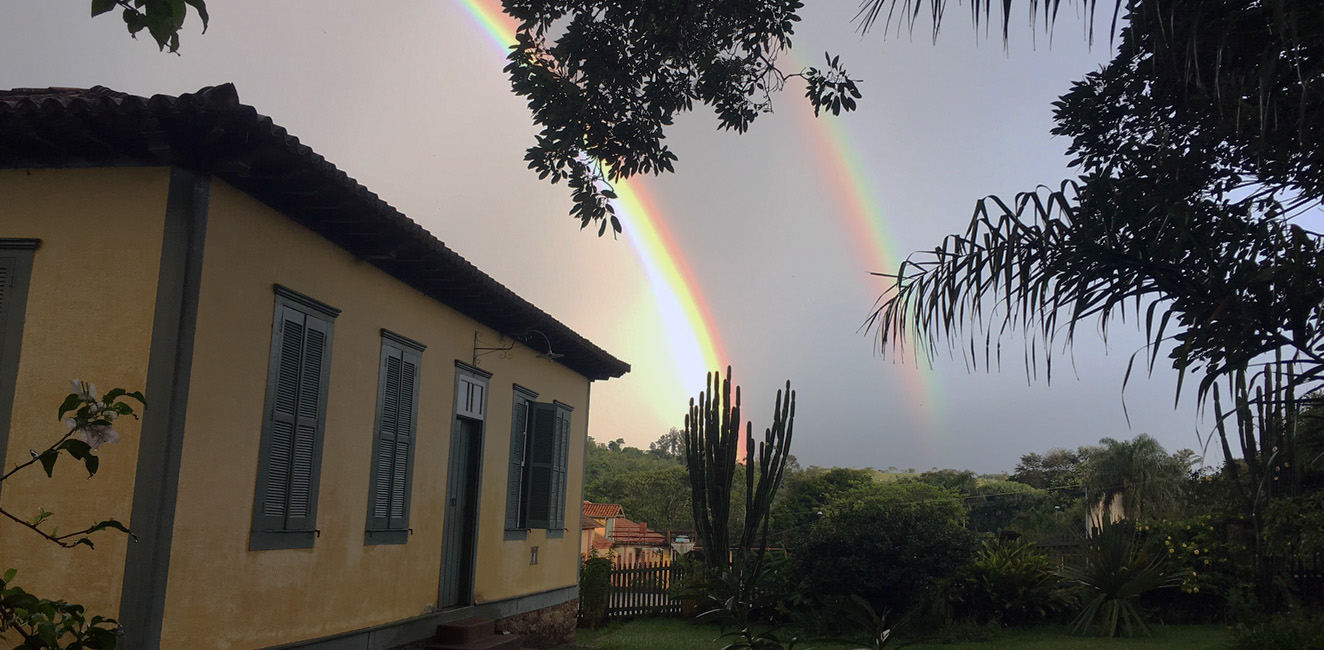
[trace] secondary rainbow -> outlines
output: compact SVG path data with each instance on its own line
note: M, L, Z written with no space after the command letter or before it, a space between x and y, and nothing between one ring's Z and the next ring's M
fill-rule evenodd
M701 378L706 370L718 369L724 360L720 340L711 315L654 199L639 181L621 181L613 184L619 198L615 204L627 240L635 251L648 279L668 336L668 341L681 376ZM502 12L498 0L461 0L460 4L481 27L503 57L515 40L516 22Z
M842 117L827 115L816 117L808 106L803 104L789 108L801 114L804 125L800 130L808 144L815 151L824 181L833 187L830 193L840 205L841 225L846 231L844 235L861 263L862 272L894 273L901 259L895 253L883 208L865 172L868 168L856 149ZM926 440L934 443L941 428L942 404L932 370L923 366L923 353L915 354L912 348L896 357L893 364L905 377L903 384L915 411L929 429ZM875 278L879 281L866 284L871 300L887 288L887 278ZM804 67L798 56L792 55L790 59L795 66Z

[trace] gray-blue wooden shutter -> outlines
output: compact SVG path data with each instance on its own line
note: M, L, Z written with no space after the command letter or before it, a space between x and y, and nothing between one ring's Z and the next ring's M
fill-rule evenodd
M269 381L274 384L265 437L265 460L260 467L259 488L262 500L256 528L263 530L284 530L286 523L290 486L291 467L298 407L299 380L304 334L304 314L288 307L281 306L278 310L278 322L273 340L272 366Z
M396 420L396 437L393 455L390 516L388 525L390 529L403 530L408 528L412 477L412 454L416 429L419 356L409 351L401 351L399 393Z
M521 515L525 492L525 482L524 478L526 455L529 400L516 394L512 419L511 445L505 520L505 529L510 530L522 529L524 524Z
M274 337L272 367L269 379L274 385L268 419L264 455L258 489L263 498L255 524L257 530L314 530L326 383L329 370L329 322L284 305L278 310L280 320Z
M555 459L553 465L551 497L552 501L550 508L552 515L549 528L556 529L565 529L566 499L566 488L568 469L568 461L570 418L570 410L558 406L556 411L555 442Z
M315 522L325 403L325 386L329 363L329 323L313 315L304 314L302 357L298 376L297 414L294 424L293 444L290 457L289 502L285 525L286 530L315 530Z
M534 403L532 407L533 416L532 443L530 447L527 522L528 528L549 528L552 514L550 508L552 502L553 468L556 458L556 410L554 404Z
M369 529L382 530L389 528L391 504L391 475L394 464L393 459L396 441L396 420L398 412L400 372L400 358L396 351L384 345L382 349L378 399L379 415L375 434L371 483L372 487L372 502Z
M382 351L382 366L380 374L378 399L379 411L373 458L371 506L369 530L407 530L412 472L412 454L416 425L419 355L384 344Z

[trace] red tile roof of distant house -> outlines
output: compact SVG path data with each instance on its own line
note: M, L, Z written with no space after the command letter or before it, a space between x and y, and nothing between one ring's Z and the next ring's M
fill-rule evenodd
M613 545L613 542L607 538L595 536L592 541L592 549L598 552L599 555L605 556L609 552Z
M599 524L591 516L581 513L581 530L587 530L597 528Z
M595 518L610 518L623 516L623 507L619 504L596 503L588 501L583 501L583 514Z
M648 529L646 522L637 523L624 519L619 519L615 522L612 538L617 544L626 545L649 546L667 546L666 537L662 534Z

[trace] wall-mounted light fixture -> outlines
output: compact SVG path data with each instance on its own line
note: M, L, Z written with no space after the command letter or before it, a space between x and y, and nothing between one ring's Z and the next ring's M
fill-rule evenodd
M564 357L563 354L553 352L549 338L545 334L538 330L534 329L528 329L523 337L526 341L531 334L536 334L542 337L546 345L546 351L537 354L537 357L549 360L556 360Z

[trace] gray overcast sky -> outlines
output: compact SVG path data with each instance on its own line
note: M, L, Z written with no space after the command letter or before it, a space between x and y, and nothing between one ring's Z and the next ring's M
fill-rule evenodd
M1051 101L1109 56L1105 31L1087 48L1077 17L1061 16L1053 42L1018 18L1009 49L971 30L966 7L953 5L936 46L922 24L913 36L854 32L854 1L812 2L795 42L797 61L817 63L826 49L841 56L864 93L859 112L833 119L845 145L835 149L794 86L777 97L777 113L760 117L745 136L715 131L715 119L705 112L683 117L670 137L679 173L644 181L711 311L713 327L744 391L746 415L758 430L769 424L773 393L789 377L798 391L795 452L803 465L946 467L1008 472L1023 453L1151 433L1170 450L1199 446L1196 431L1210 428L1187 398L1173 410L1174 375L1134 376L1125 396L1132 425L1123 417L1121 384L1128 359L1142 341L1119 323L1107 345L1087 331L1079 335L1070 364L1060 355L1052 384L1027 383L1015 338L1002 373L968 372L961 359L940 358L935 365L878 357L872 336L859 330L884 282L865 256L849 220L844 169L857 173L878 205L887 248L894 255L935 246L944 234L964 230L977 198L1056 184L1069 175L1064 140L1050 138ZM634 366L627 378L594 384L589 434L643 447L683 419L687 401L704 380L669 347L657 303L635 251L625 240L599 239L569 218L566 188L540 184L521 159L534 131L522 101L510 94L498 49L459 0L212 2L209 33L187 24L179 57L160 53L148 39L130 40L116 15L89 20L86 0L8 2L0 36L0 88L104 85L134 94L181 93L228 81L253 105L500 281Z

